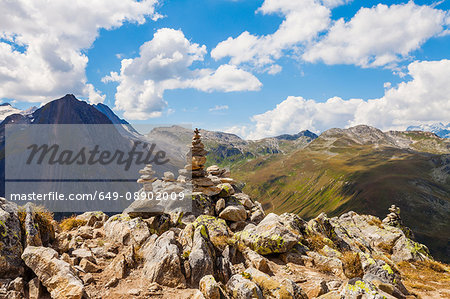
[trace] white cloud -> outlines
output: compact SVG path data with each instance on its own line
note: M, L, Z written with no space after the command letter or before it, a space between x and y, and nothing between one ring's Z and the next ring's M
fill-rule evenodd
M450 76L450 60L441 60L439 61L418 61L411 63L408 67L408 74L413 79L401 83L396 87L385 86L386 90L384 96L380 98L367 100L357 99L344 100L338 97L331 98L322 103L312 100L307 100L301 97L289 97L274 108L262 114L255 115L250 119L255 123L250 127L234 127L227 130L250 139L255 139L287 133L296 133L305 129L320 132L333 127L347 127L362 124L372 125L383 130L394 129L402 130L411 125L434 122L448 122L450 113L450 86L447 81Z
M446 24L446 12L427 6L419 6L411 2L389 6L382 4L369 8L361 8L353 18L346 23L343 18L336 21L323 39L309 47L301 57L305 60L311 62L323 61L327 64L353 64L363 67L393 66L397 62L408 57L412 51L417 49L430 38L442 34Z
M219 111L228 110L229 108L229 106L227 105L217 105L209 109L210 112Z
M352 1L344 0L265 0L257 12L264 14L278 14L284 17L283 22L273 34L259 36L246 31L235 37L231 37L219 43L211 52L211 56L217 60L228 57L231 64L254 67L257 71L272 74L276 74L281 71L281 66L275 64L280 57L289 55L293 58L311 62L323 61L327 64L352 64L364 67L388 67L397 70L398 74L403 75L397 67L398 62L407 58L415 50L419 49L422 44L431 38L449 34L450 16L448 12L434 8L436 5L417 5L412 2L389 6L380 4L371 8L361 8L348 23L343 18L332 23L329 10Z
M105 82L115 81L119 83L116 93L115 109L124 111L124 117L131 119L143 119L160 116L163 109L167 107L167 103L163 98L165 90L185 88L192 88L206 92L219 91L227 92L236 91L259 90L262 85L257 78L251 74L232 65L221 65L216 70L204 68L191 69L192 64L197 61L202 61L207 52L206 47L187 40L182 31L166 28L157 30L152 40L145 43L140 47L139 56L133 59L122 59L120 73L113 72L101 80Z
M22 101L35 102L47 101L67 93L72 93L89 98L94 102L102 101L104 97L91 85L87 83L85 71L89 59L82 51L90 48L97 37L100 28L109 29L119 27L125 22L144 23L147 16L155 19L159 17L153 9L158 0L145 0L141 1L125 0L76 0L68 2L64 0L49 1L45 0L0 1L0 10L2 14L0 21L0 98L14 98Z
M280 65L273 68L269 67L283 55L283 51L295 49L297 45L310 41L316 37L318 33L328 28L330 20L330 10L318 1L314 0L265 0L263 4L257 11L263 14L280 14L285 17L282 23L277 30L272 34L261 36L254 35L246 31L235 38L230 37L226 40L219 43L211 52L211 56L216 60L230 56L230 63L235 65L248 64L261 70L273 74L281 71ZM341 3L344 1L327 1L328 2Z

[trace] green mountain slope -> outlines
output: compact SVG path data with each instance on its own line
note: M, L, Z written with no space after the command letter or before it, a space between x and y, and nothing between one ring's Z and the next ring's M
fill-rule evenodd
M352 210L362 213L374 214L380 217L385 216L389 206L394 203L401 208L404 222L413 229L418 240L430 245L431 252L442 260L449 261L450 218L450 142L431 133L417 132L383 132L367 126L358 126L347 130L333 129L325 132L318 138L305 147L282 155L266 155L232 167L233 176L246 183L245 190L262 203L268 212L294 212L305 218L317 216L321 211L333 216Z

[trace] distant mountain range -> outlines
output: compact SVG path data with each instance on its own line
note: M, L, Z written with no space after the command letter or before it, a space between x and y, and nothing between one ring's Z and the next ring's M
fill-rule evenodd
M268 212L294 212L305 218L311 218L322 212L335 216L351 210L383 216L390 205L395 204L401 208L404 222L414 230L418 239L428 244L432 252L441 259L449 261L450 251L450 173L450 140L441 138L432 133L415 131L405 132L397 131L383 132L370 126L358 126L347 129L331 129L325 132L302 148L280 155L266 155L231 167L233 176L246 184L244 190L260 201Z
M244 190L262 203L268 212L294 212L305 218L316 217L321 211L333 216L352 210L362 213L374 214L380 217L384 216L389 206L394 203L401 208L404 222L414 230L419 241L428 244L434 255L448 261L450 254L450 220L448 216L450 209L450 140L436 136L448 137L448 126L440 124L432 126L410 127L408 131L395 131L383 132L370 126L358 126L347 129L329 129L319 136L309 131L303 131L293 135L284 135L252 141L247 141L233 134L202 130L203 141L209 153L207 165L217 164L231 169L234 177L243 182ZM48 103L40 108L24 112L5 104L0 107L0 111L5 118L0 127L8 123L53 124L119 124L119 132L127 141L135 138L152 139L156 138L165 144L190 144L193 129L176 126L155 128L145 136L141 135L126 121L119 118L106 104L92 105L78 100L71 94ZM186 146L174 147L174 151L184 151Z
M442 123L436 123L432 124L428 124L416 126L409 126L406 131L425 131L434 133L440 137L445 138L450 138L450 124L449 122L446 126Z

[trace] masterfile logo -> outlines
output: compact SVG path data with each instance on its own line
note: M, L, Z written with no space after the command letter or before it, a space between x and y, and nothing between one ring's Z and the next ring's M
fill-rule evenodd
M24 204L29 201L38 201L54 212L79 212L97 210L108 212L121 212L130 205L130 201L151 198L146 194L140 194L140 185L136 182L139 176L139 171L148 165L152 165L155 172L155 180L164 176L167 171L177 175L189 160L187 145L179 143L173 140L167 141L164 136L153 136L149 134L155 126L139 126L143 134L126 132L120 125L94 125L84 124L70 125L52 124L48 125L32 124L10 124L5 127L5 197L20 204ZM180 195L181 190L188 190L190 186L176 187L176 198L186 198ZM190 177L184 170L184 176Z

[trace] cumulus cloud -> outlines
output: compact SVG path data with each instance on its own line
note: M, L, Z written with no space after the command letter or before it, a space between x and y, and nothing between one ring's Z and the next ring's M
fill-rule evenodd
M252 117L253 126L239 127L228 128L228 132L236 133L249 139L255 139L287 133L296 133L302 130L308 129L317 133L333 127L348 127L360 124L372 125L383 130L396 129L402 130L411 125L433 122L447 122L450 114L450 86L447 81L450 76L450 60L443 60L437 61L417 61L408 65L408 75L412 78L393 87L387 85L384 96L380 98L367 100L359 99L353 99L345 100L338 97L333 97L324 102L318 102L314 100L307 100L301 97L289 97L278 105L274 109Z
M221 42L211 51L211 56L217 60L230 56L230 63L235 65L246 64L256 67L262 71L266 71L272 74L277 73L282 70L280 66L271 67L277 59L283 55L284 50L294 49L298 44L310 41L318 35L318 33L328 28L330 20L330 10L319 1L313 0L265 0L263 5L256 11L265 15L272 14L279 14L285 17L277 31L272 34L261 36L254 35L246 31L241 34L236 38L230 37L226 40ZM328 0L329 4L336 4L344 2L339 0Z
M124 112L124 117L131 119L143 119L160 116L167 103L163 97L165 90L185 88L192 88L206 92L217 91L229 92L236 91L259 90L262 85L258 79L251 74L232 65L222 65L215 69L201 68L191 69L193 62L202 61L207 52L206 47L189 41L184 35L182 31L166 28L158 30L152 39L141 46L139 52L139 56L133 59L122 59L120 73L114 72L103 78L103 82L109 82L114 81L119 83L115 95L115 108Z
M261 72L276 74L281 71L281 66L276 64L277 60L286 55L309 62L323 61L327 64L352 64L364 67L386 67L397 69L397 63L409 57L410 54L430 38L449 34L450 15L445 11L434 8L435 5L417 5L412 2L389 6L382 4L369 8L361 8L349 22L342 19L332 22L330 16L330 10L338 6L351 2L346 0L265 0L263 4L256 12L264 14L278 14L285 18L274 34L260 35L251 34L247 30L236 37L231 37L221 42L212 50L211 55L216 60L229 57L231 64L250 66Z
M15 1L0 1L0 9L3 13L0 19L0 97L9 98L31 102L42 102L64 94L68 92L87 97L94 102L100 102L105 99L92 85L87 83L85 71L88 62L88 58L83 51L90 48L97 37L100 28L109 29L119 27L125 22L135 22L141 24L145 22L147 16L155 20L160 16L153 10L158 0L145 0L141 1L127 0L94 0L88 1L78 0L69 2L62 0L51 1L43 0L28 1L24 0Z
M361 8L351 20L347 22L343 19L337 20L329 30L325 37L308 48L302 56L304 60L311 62L322 61L328 64L353 64L363 67L373 67L390 66L407 57L413 51L417 49L427 40L442 33L445 29L446 23L446 12L429 6L420 6L408 1L408 3L388 6L381 3L371 8Z

